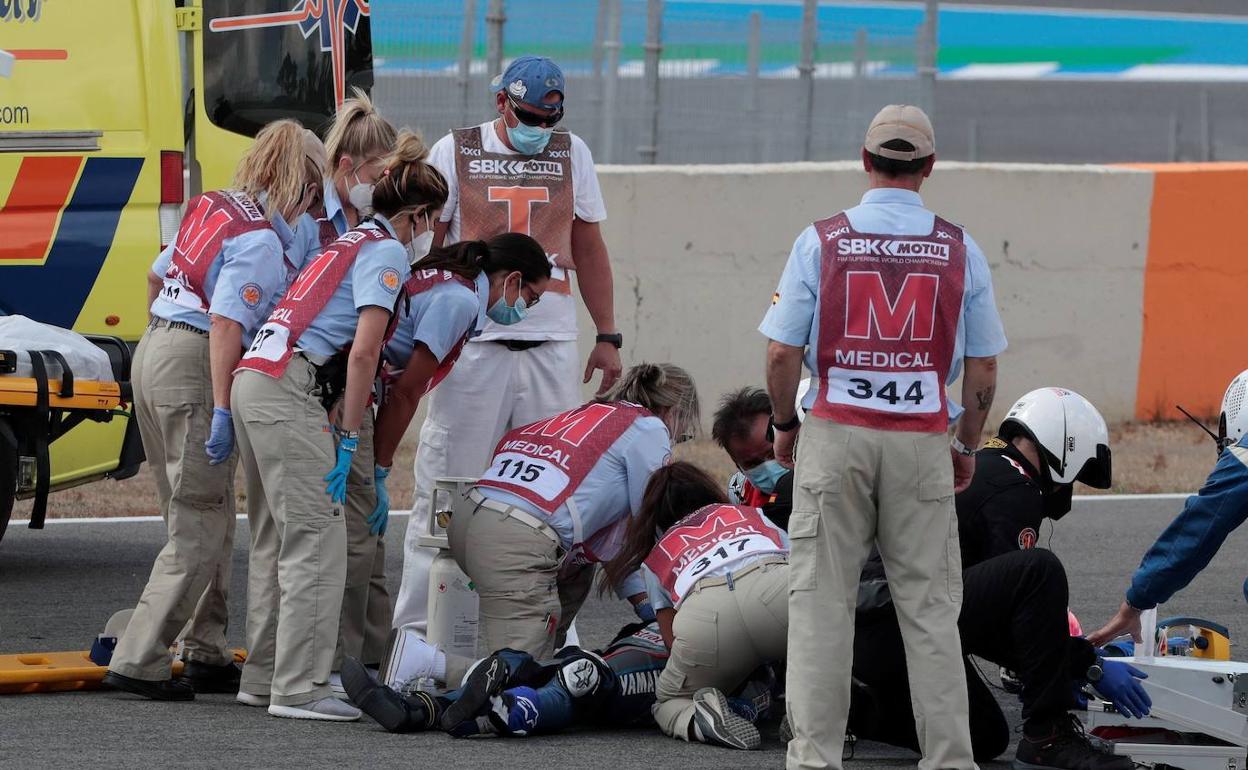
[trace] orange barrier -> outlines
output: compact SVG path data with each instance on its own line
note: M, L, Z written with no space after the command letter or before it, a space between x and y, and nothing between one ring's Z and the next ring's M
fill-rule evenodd
M1244 237L1234 235L1240 225L1248 225L1248 163L1212 163L1204 164L1133 164L1129 167L1155 173L1143 302L1143 328L1135 413L1136 419L1181 419L1176 403L1199 415L1218 415L1223 391L1232 377L1248 366L1248 356L1237 317L1248 289L1248 255Z

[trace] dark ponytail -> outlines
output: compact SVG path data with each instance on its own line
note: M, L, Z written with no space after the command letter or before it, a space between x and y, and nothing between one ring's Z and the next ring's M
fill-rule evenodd
M443 270L454 273L472 281L482 272L489 274L500 271L519 271L525 283L533 283L551 276L551 267L543 248L532 237L519 233L504 233L485 241L462 241L448 246L436 248L412 266L412 270Z
M625 580L639 568L657 542L656 530L666 530L686 516L708 505L727 504L728 500L720 484L702 469L688 462L678 461L655 470L647 483L639 510L630 518L622 546L618 554L604 565L601 591L618 590Z

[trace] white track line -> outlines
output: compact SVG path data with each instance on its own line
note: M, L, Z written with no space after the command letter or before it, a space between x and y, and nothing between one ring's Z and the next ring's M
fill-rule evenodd
M108 523L137 523L164 522L161 516L129 516L127 517L92 517L70 518L47 518L45 524L85 524ZM390 517L410 516L411 510L391 510ZM27 524L30 519L12 519L10 525ZM246 520L246 514L236 514L236 520Z
M1084 503L1107 502L1122 502L1176 500L1183 500L1191 495L1185 493L1158 493L1154 494L1135 494L1073 495L1073 501ZM46 524L97 524L106 523L113 524L163 522L161 516L132 516L130 517L69 518L47 518ZM395 517L410 516L411 510L391 510L390 516ZM12 519L11 525L27 524L29 519ZM245 520L245 514L237 514L236 519Z

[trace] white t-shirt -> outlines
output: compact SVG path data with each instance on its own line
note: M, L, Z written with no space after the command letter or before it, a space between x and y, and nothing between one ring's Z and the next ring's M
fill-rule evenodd
M501 326L491 321L474 341L505 339L528 340L575 340L577 336L575 300L571 296L548 292L521 323L510 326ZM588 222L600 222L606 219L606 212L591 152L583 140L574 134L571 138L571 162L575 217ZM445 241L447 245L461 239L460 215L454 139L449 133L431 147L428 162L442 172L448 183L448 198L440 220L450 223ZM519 156L501 141L491 120L477 127L482 133L482 147L485 152ZM554 267L557 276L563 269Z

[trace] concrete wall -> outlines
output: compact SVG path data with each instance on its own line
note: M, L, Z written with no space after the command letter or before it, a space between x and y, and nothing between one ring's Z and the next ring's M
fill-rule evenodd
M1087 395L1112 422L1136 417L1143 324L1142 302L1148 255L1154 173L1146 169L1101 167L941 163L922 191L926 205L967 228L987 255L1011 348L1002 357L996 416L1024 391L1044 385L1063 385ZM805 225L858 202L866 179L857 163L738 166L601 167L600 177L610 217L603 227L614 265L617 320L625 336L624 362L671 360L689 369L699 383L705 413L710 413L719 394L737 386L763 383L765 339L755 330L769 304L793 240ZM590 345L592 326L582 308L582 348Z

